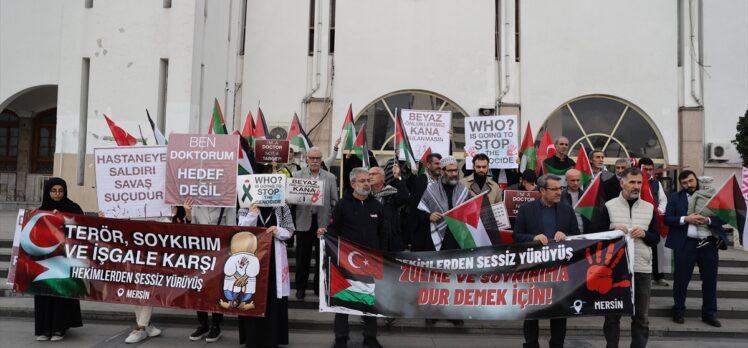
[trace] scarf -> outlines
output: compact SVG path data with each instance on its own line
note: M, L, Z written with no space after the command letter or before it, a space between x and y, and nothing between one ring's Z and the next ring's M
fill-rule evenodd
M441 181L429 184L418 206L419 210L429 213L437 212L444 213L449 210L449 201L445 190ZM436 250L440 250L447 228L446 221L443 219L439 221L430 223L431 236ZM457 207L469 198L469 191L462 183L458 182L453 191L451 199L453 207Z
M397 189L390 185L386 185L381 191L377 192L371 192L371 196L375 198L378 201L383 204L384 198L398 193Z
M79 205L68 198L68 192L66 183L63 179L56 177L48 179L44 186L43 191L42 204L39 209L50 211L57 210L60 212L79 214L83 214L83 212ZM64 192L63 198L59 201L55 201L51 198L50 191L53 187L58 185L63 188Z

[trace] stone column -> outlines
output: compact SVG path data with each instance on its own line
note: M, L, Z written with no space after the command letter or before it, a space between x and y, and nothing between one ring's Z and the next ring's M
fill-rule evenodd
M704 168L704 112L703 107L681 107L678 113L679 129L678 127L679 137L679 152L680 164L689 167L688 169L692 170L698 175L702 175Z

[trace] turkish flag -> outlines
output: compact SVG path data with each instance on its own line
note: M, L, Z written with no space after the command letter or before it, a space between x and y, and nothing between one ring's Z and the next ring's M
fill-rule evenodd
M339 251L338 264L348 272L355 275L370 276L376 279L383 279L383 259L381 253L370 250L366 250L352 243L339 239Z

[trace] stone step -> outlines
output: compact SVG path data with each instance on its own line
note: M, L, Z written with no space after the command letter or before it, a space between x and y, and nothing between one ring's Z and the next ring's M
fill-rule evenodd
M687 317L685 324L679 325L672 323L670 317L650 317L650 335L656 337L695 337L748 338L748 318L731 318L722 316L720 311L721 328L714 328L703 323L697 318ZM477 334L522 335L522 321L488 321L466 320L464 326L457 327L446 321L439 321L433 326L426 326L423 319L397 319L392 326L387 326L380 320L380 330L384 332L433 334L434 332L460 334ZM134 321L132 306L83 301L81 303L84 321L110 321L121 322L123 326L131 326ZM334 313L321 313L315 310L289 308L289 327L293 330L310 330L332 332ZM177 324L192 325L196 323L194 311L165 308L154 308L152 322L162 328ZM575 317L568 320L567 329L569 335L582 335L602 338L602 317ZM33 317L33 298L29 297L0 298L0 316L17 317ZM354 330L360 330L362 326L359 317L351 316L349 321ZM224 326L229 327L236 325L236 316L226 316ZM622 336L629 336L628 319L622 319ZM543 319L540 323L541 330L547 335L548 321Z

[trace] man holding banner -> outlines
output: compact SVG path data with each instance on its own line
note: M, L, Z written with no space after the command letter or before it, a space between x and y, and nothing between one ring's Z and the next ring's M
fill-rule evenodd
M648 322L652 271L652 248L656 246L660 239L655 218L653 205L640 198L643 176L641 170L633 166L621 172L621 185L622 191L619 196L605 203L599 226L606 230L611 229L620 230L629 235L634 241L634 312L631 325L631 347L646 347L649 335L649 320ZM606 315L603 328L608 348L618 347L620 332L620 321L621 315ZM612 285L613 287L624 286L623 281Z
M524 242L537 241L546 246L550 240L563 241L567 236L580 234L575 213L571 206L560 202L561 198L561 178L552 174L547 174L540 177L537 181L541 194L541 199L524 204L520 207L514 228L514 241L519 243ZM550 348L563 347L566 333L566 318L550 319L551 335ZM523 327L525 341L524 348L539 348L538 338L539 334L539 325L538 320L525 320Z

